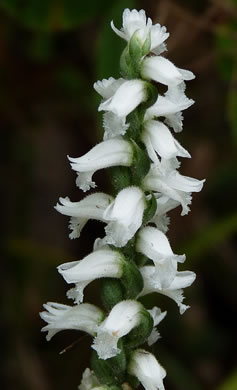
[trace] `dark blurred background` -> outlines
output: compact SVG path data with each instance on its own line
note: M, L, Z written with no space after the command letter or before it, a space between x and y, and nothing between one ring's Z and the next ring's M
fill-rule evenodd
M197 78L187 84L187 95L197 103L184 113L184 131L176 137L192 153L192 160L183 161L181 170L183 174L207 180L202 192L194 195L191 214L180 217L180 210L171 211L171 223L168 235L175 252L188 254L184 269L196 271L198 277L194 285L185 291L186 301L192 307L181 317L176 305L166 297L155 295L145 299L149 307L155 304L168 311L168 316L159 327L162 337L154 348L158 358L167 370L166 390L237 390L236 339L236 245L237 213L236 208L237 190L236 186L237 108L237 0L116 0L85 1L77 0L0 0L0 124L2 135L2 170L3 194L2 267L2 297L1 333L3 341L1 351L3 375L0 385L1 389L18 390L75 390L80 382L82 372L89 364L91 338L77 331L60 332L49 344L40 330L44 324L38 314L44 302L51 301L70 303L64 296L68 287L56 270L56 265L79 258L91 252L94 239L103 235L103 224L89 221L79 240L71 241L68 237L68 218L60 215L53 208L60 196L68 196L75 201L82 199L84 194L75 187L75 175L70 168L66 155L76 157L88 151L102 136L101 116L97 112L99 98L93 89L93 82L110 76L119 77L119 57L125 43L110 30L111 18L120 29L123 8L143 8L155 23L166 25L171 35L168 41L168 56L177 66L192 70ZM93 283L86 290L86 301L100 304L98 296L98 283ZM95 175L99 190L109 191L108 175L105 171ZM62 355L58 353L72 343L76 344Z

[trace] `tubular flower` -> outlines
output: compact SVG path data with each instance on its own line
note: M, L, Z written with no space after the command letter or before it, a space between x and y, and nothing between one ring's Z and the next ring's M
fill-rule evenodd
M133 187L128 187L119 192L119 193L115 199L107 208L104 212L104 218L108 221L110 221L105 229L106 235L107 236L106 240L108 244L114 245L118 247L123 247L135 234L142 224L142 220L145 207L145 199L143 191L139 187L131 186Z
M191 158L189 153L175 137L183 128L183 112L195 102L185 95L185 81L195 78L192 72L178 67L161 55L166 49L166 41L169 36L166 27L153 23L143 11L124 9L121 30L111 24L113 31L126 42L120 61L120 79L111 77L94 82L94 88L102 99L97 111L103 111L103 140L81 157L69 158L72 168L77 174L76 184L83 192L96 187L93 176L97 170L109 168L113 192L113 196L102 192L93 193L78 202L72 202L68 197L60 198L55 208L60 213L69 217L70 238L79 237L83 228L90 219L103 222L105 234L94 241L92 252L80 260L65 263L58 266L58 272L71 287L66 296L74 301L74 306L50 302L44 305L45 310L39 315L47 324L41 329L48 332L46 337L48 341L58 332L65 329L76 329L93 335L91 369L84 370L79 390L112 390L134 387L135 376L146 390L164 390L163 381L167 373L153 355L140 347L146 343L150 347L160 338L159 325L168 313L155 306L149 311L138 301L141 297L154 292L170 298L177 304L181 315L190 307L184 304L183 289L191 285L196 277L195 272L178 270L179 263L184 263L186 256L174 254L166 234L170 220L168 212L181 205L181 215L188 214L193 192L200 192L205 180L199 180L179 174L181 158ZM100 278L100 300L104 310L88 303L83 303L85 288L92 282ZM165 86L165 91L161 95L158 82Z
M86 303L85 304L77 305L72 307L67 305L51 302L49 302L43 306L48 311L40 312L40 317L49 324L42 328L42 331L48 331L48 335L45 337L48 341L57 333L62 330L69 329L74 329L83 331L88 333L93 336L96 331L97 325L103 321L104 315L101 309L98 308L94 305Z
M109 249L101 249L86 256L83 260L70 262L58 266L58 271L63 277L67 283L75 283L76 287L68 291L68 297L74 299L76 303L83 302L83 291L86 286L94 280L100 278L107 277L120 278L123 273L123 269L124 257L120 252Z
M146 390L164 390L163 380L166 376L166 372L162 366L158 362L154 356L150 353L142 349L138 349L133 352L128 366L128 370L129 374L137 377L142 384Z
M60 203L55 206L55 209L62 214L66 215L71 217L69 226L72 231L69 236L71 238L76 238L80 236L81 231L89 219L93 219L98 220L105 222L103 216L105 210L113 200L113 197L107 194L103 193L96 193L89 195L78 202L71 202L68 197L64 198L59 198Z
M182 303L184 298L183 295L183 289L191 285L194 281L196 277L195 273L190 271L177 272L174 278L170 284L168 288L160 288L160 284L159 275L158 277L154 266L146 266L139 269L142 274L144 283L144 287L142 291L139 296L143 296L151 293L156 292L167 296L174 300L179 307L181 315L190 307Z
M140 320L140 313L143 309L142 304L136 301L127 300L121 302L114 306L108 317L98 326L97 331L97 335L94 340L92 348L96 350L100 359L107 359L115 356L120 353L120 349L116 346L120 338L126 335L135 327L139 324Z
M97 91L99 93L104 97L104 101L100 105L98 111L109 111L115 114L119 117L124 117L136 108L139 104L143 102L147 99L147 95L146 82L138 79L133 80L123 80L123 82L116 83L116 79L110 86L110 88L106 87L106 95L102 87L98 88L98 84L95 84L94 87ZM115 88L115 82L117 88ZM109 97L106 99L107 95Z
M95 187L95 183L92 181L92 177L95 172L100 169L116 166L129 166L132 164L133 156L133 151L131 143L122 139L118 137L108 140L104 141L100 143L94 147L87 153L83 156L78 158L73 158L69 157L71 164L72 169L78 172L78 177L76 182L78 187L85 191L89 190L90 187Z
M136 250L140 252L146 256L154 262L155 266L155 273L157 277L157 285L160 288L167 288L171 283L175 277L177 270L177 262L181 262L181 263L185 261L185 255L176 255L173 253L168 240L164 233L153 227L147 226L139 231L136 243Z

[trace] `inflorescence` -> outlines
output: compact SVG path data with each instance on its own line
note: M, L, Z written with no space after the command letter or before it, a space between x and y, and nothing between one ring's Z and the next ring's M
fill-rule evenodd
M72 168L77 174L76 184L84 192L96 187L93 176L98 169L109 168L114 191L113 195L96 191L78 202L73 202L67 197L59 200L55 210L70 217L70 238L77 238L89 219L99 220L106 224L104 237L95 240L92 252L81 260L58 265L58 271L68 284L73 284L66 296L74 301L73 306L50 302L44 305L45 311L41 313L42 319L48 323L42 330L48 332L46 337L48 341L58 332L65 329L75 329L86 332L93 337L91 367L85 370L79 389L85 390L128 387L135 388L141 383L147 390L164 390L163 379L167 373L152 353L143 348L143 344L153 345L160 337L157 326L166 316L157 306L148 311L138 299L153 292L165 295L175 301L182 315L188 307L183 302L183 288L190 286L195 279L195 273L190 271L178 271L178 263L185 262L185 255L178 255L173 253L166 234L169 222L167 212L181 205L181 215L188 214L192 192L200 192L204 181L181 175L178 171L180 164L178 157L191 158L189 154L171 134L182 130L182 111L195 103L185 95L185 81L194 79L193 73L177 67L161 55L166 49L165 42L170 34L159 24L152 25L151 19L146 17L144 10L133 10L125 9L123 15L123 25L120 31L111 23L113 31L127 42L120 61L121 79L111 77L95 83L94 88L103 97L98 110L103 112L104 139L80 158L69 158ZM89 282L101 278L101 298L104 310L84 301L84 290ZM164 94L158 94L157 87L159 83L168 88Z

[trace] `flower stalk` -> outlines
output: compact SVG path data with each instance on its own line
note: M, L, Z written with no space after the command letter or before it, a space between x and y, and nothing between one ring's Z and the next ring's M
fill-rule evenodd
M83 156L76 158L69 157L72 169L77 172L76 185L85 192L97 185L91 178L98 169L110 169L114 195L97 192L91 194L79 202L71 202L69 198L61 198L55 209L61 213L70 217L70 238L78 238L88 219L96 219L105 224L105 236L95 240L93 251L83 259L59 265L58 270L67 283L75 285L67 292L67 297L73 300L74 306L51 303L46 304L41 316L48 324L41 330L48 331L47 340L63 329L75 329L86 332L93 337L91 366L93 371L87 368L83 375L79 390L136 388L141 383L146 390L164 390L164 379L167 373L149 349L160 337L157 327L167 314L156 307L148 311L139 300L142 296L155 292L170 298L178 305L181 315L190 307L184 304L183 289L191 285L196 278L192 271L178 271L178 264L185 262L185 255L174 254L166 235L169 223L168 211L181 206L181 215L188 214L191 201L191 193L201 191L204 181L181 175L178 171L180 164L179 158L191 158L190 154L176 139L174 135L182 130L182 112L194 103L185 96L185 81L195 78L192 72L178 68L161 54L166 50L166 41L169 35L165 27L155 24L141 11L125 9L123 15L123 25L120 31L111 23L113 31L127 42L120 61L121 78L116 80L112 77L95 82L94 89L103 97L98 109L103 112L104 139ZM101 296L103 310L89 303L84 303L84 288L96 279L101 279ZM168 88L163 95L159 94L159 82Z

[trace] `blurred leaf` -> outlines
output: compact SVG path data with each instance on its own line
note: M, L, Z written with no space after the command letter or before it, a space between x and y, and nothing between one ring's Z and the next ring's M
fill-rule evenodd
M219 388L218 386L218 390L236 390L237 388L237 370L235 370L228 378Z
M213 248L217 244L221 242L230 236L237 231L237 213L234 214L223 219L207 227L200 232L191 240L185 243L180 250L184 249L188 258L192 258L199 257L209 250Z
M72 29L94 17L99 13L102 13L108 6L111 2L108 0L102 0L91 3L90 1L74 0L1 0L0 5L8 14L16 19L27 28L38 30L51 31L55 31L68 29Z

